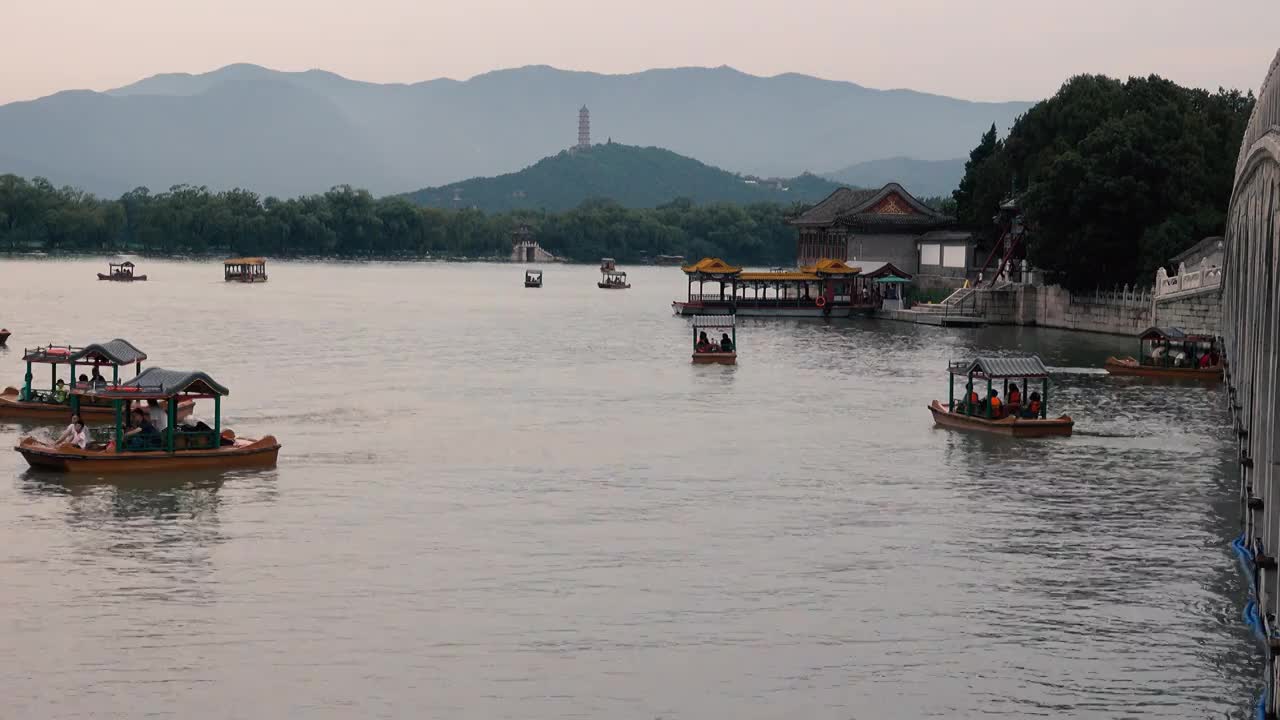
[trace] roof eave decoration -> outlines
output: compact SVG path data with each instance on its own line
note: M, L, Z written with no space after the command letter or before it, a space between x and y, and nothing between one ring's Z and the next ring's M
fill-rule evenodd
M817 261L814 265L800 268L801 272L820 276L825 275L855 275L860 273L860 268L847 265L844 261L836 259L824 258Z
M720 275L736 275L742 272L742 268L738 266L733 266L718 258L705 257L695 264L684 266L681 269L687 274Z

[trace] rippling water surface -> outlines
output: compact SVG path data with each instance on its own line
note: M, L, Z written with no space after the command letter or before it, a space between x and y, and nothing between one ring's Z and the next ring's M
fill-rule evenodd
M676 268L632 269L632 291L600 291L592 267L548 267L543 290L524 290L521 266L270 263L268 285L225 285L219 264L140 261L149 283L95 282L104 262L5 260L0 322L15 334L0 355L0 385L21 383L23 345L127 337L148 352L151 366L204 369L231 388L224 422L242 435L275 434L284 445L277 471L135 478L73 487L28 471L18 453L0 453L1 689L8 717L119 718L407 717L592 718L1247 717L1260 661L1238 617L1244 591L1226 544L1236 530L1232 452L1220 389L1111 378L1094 370L1108 354L1133 352L1129 339L1022 328L946 329L871 321L742 321L739 367L691 367L687 321L670 316L669 302L685 290ZM946 396L944 365L979 350L1035 351L1057 370L1050 404L1077 420L1073 438L1017 442L933 429L926 403ZM24 428L0 424L7 446Z

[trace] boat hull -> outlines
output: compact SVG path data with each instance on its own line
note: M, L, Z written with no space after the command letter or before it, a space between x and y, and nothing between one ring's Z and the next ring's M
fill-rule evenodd
M227 277L225 282L236 282L250 284L266 283L267 279L264 275L260 277Z
M1070 416L1065 415L1052 419L1027 419L1010 417L994 420L951 412L936 399L929 407L936 425L952 429L982 432L1020 438L1030 438L1056 436L1071 436L1074 423Z
M20 393L16 388L8 387L0 395L0 419L40 422L69 422L71 408L69 404L20 401ZM109 405L92 405L82 401L80 409L81 417L88 423L114 421L114 409ZM191 415L195 404L195 400L184 400L179 402L176 412L178 421L184 419Z
M115 276L99 273L97 275L98 280L103 281L125 282L142 281L147 281L147 275L123 276Z
M716 352L712 353L708 352L700 353L696 352L691 355L693 364L710 364L735 365L737 356L735 352Z
M599 282L598 281L597 286L602 289L611 289L615 290L628 289L632 286L629 283L625 284L610 284Z
M1121 358L1109 357L1103 367L1108 373L1116 375L1172 379L1188 379L1212 382L1222 381L1223 369L1221 365L1210 368L1170 368L1147 366L1142 365L1132 358Z
M525 281L524 286L527 288L539 288L543 285L539 282L533 282Z
M86 450L68 446L51 446L28 437L15 447L32 468L65 473L93 473L97 474L212 469L270 468L276 466L280 445L272 435L258 440L238 439L235 445L205 450L183 450L172 453L158 451L117 453L112 451Z
M0 346L5 346L7 340L10 336L10 333L7 331L0 331Z

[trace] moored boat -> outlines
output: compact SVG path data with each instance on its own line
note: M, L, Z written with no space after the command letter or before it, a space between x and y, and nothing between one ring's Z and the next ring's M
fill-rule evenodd
M1139 335L1139 357L1108 357L1103 366L1109 374L1170 379L1185 379L1212 382L1221 381L1223 374L1223 360L1215 338L1211 336L1190 334L1177 327L1165 328L1151 327Z
M542 276L543 274L541 270L531 270L526 270L524 282L524 286L527 288L538 288L542 287Z
M142 363L148 356L127 340L117 338L108 342L91 344L83 347L50 345L24 350L25 376L22 389L7 387L0 394L0 419L12 419L36 422L65 422L72 412L78 412L87 423L111 419L113 411L110 404L74 394L74 389L82 387L114 385L120 383L120 367L133 365L136 374L142 372ZM48 390L33 387L35 365L50 365L50 385ZM178 407L179 419L188 417L194 405L194 401L182 401ZM68 381L58 378L61 366L69 366ZM77 369L90 369L92 375L83 374L84 380L77 378ZM102 367L111 367L111 380L102 375Z
M969 362L948 366L949 398L946 406L936 399L928 406L936 425L954 429L984 432L1022 438L1071 435L1075 423L1068 414L1052 419L1047 414L1049 383L1048 371L1036 355L1016 357L1000 357L980 356ZM955 380L958 375L967 379L964 394L958 402L955 397ZM1041 389L1024 398L1021 393L1026 391L1030 380L1041 380ZM974 389L974 380L986 380L987 393L984 400ZM1003 381L1006 402L999 400L999 392L994 387L994 381ZM1018 394L1017 403L1012 402L1011 380L1022 380L1020 392L1015 383L1013 392Z
M115 420L112 441L84 448L46 443L29 436L22 439L14 449L23 455L31 467L62 472L102 473L275 467L281 445L270 434L259 439L239 438L221 427L221 399L230 392L205 373L197 371L178 371L150 368L125 383L99 387L78 387L72 392L80 397L110 403ZM125 431L124 419L127 408L133 401L162 400L168 416L167 426L162 432ZM214 402L214 427L202 424L179 426L177 412L180 402L211 398Z
M704 315L737 315L755 317L846 317L880 307L881 297L875 278L863 276L860 268L836 259L820 259L812 265L790 270L778 268L765 272L745 271L718 258L704 258L697 263L681 267L688 278L687 300L672 302L673 314L685 316Z
M693 336L693 353L690 360L694 364L711 364L736 365L737 352L736 331L736 324L734 316L698 316L693 318L692 326ZM729 333L722 333L722 338L716 341L706 336L707 328L713 329L728 329ZM728 337L728 344L724 342L724 337Z
M109 263L109 274L97 273L98 280L114 281L121 282L146 281L148 277L144 274L139 276L135 272L135 266L131 261L126 261L122 263Z
M600 269L602 274L602 279L597 284L600 289L629 289L631 286L627 280L627 273L616 270L616 263L613 258L603 258Z

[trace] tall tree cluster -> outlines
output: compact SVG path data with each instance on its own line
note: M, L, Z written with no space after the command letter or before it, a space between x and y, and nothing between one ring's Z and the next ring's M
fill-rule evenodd
M1155 76L1122 81L1090 74L1069 79L1054 96L1035 105L1016 121L1006 139L999 140L993 126L971 153L961 185L954 195L959 220L993 242L999 233L994 220L1003 199L1018 197L1029 229L1028 259L1055 281L1075 289L1150 281L1156 270L1176 254L1207 235L1222 233L1240 141L1255 99L1234 90L1208 91L1183 87Z
M591 261L607 255L629 263L660 254L681 254L688 257L719 256L744 264L788 264L795 258L795 232L785 220L804 207L775 204L696 204L682 198L652 209L629 209L609 200L590 200L561 214L527 210L488 214L475 210L444 210L417 206L400 197L376 198L366 191L340 185L322 194L282 200L239 189L215 193L204 187L180 185L158 194L140 187L114 200L102 199L70 187L57 188L43 178L28 180L12 175L0 175L0 250L104 253L135 252L163 256L211 254L259 254L280 257L398 258L441 257L501 257L510 253L511 231L521 224L529 225L539 242L552 252L572 260Z

